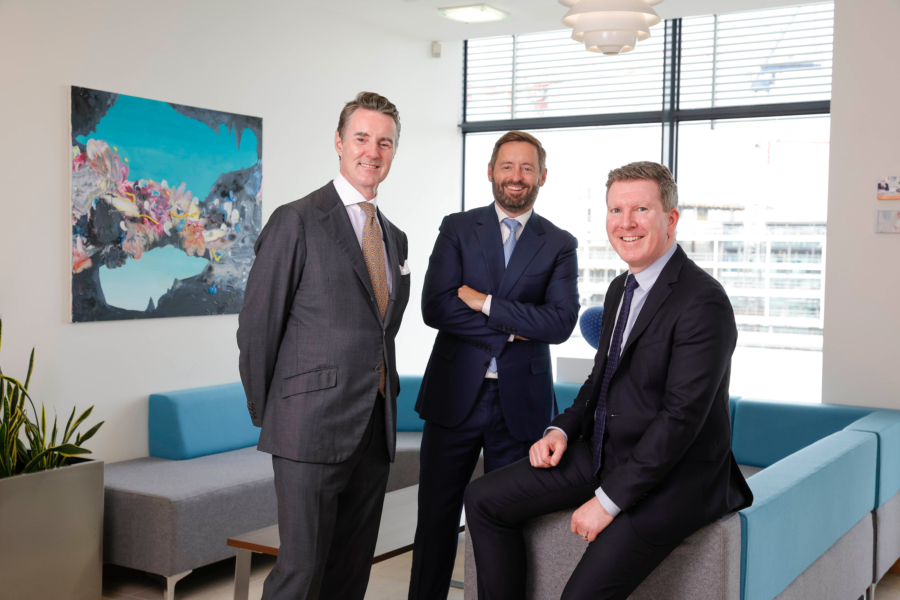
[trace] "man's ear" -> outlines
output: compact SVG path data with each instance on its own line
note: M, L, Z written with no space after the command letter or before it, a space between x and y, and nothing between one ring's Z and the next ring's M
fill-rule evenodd
M492 175L493 177L492 169L492 165L490 164L488 164L488 178L489 182L492 182L493 180Z
M548 171L549 170L545 169L542 174L540 180L539 186L542 187L545 183L547 176Z
M340 158L342 155L342 142L340 132L336 130L335 135L335 148L338 155Z

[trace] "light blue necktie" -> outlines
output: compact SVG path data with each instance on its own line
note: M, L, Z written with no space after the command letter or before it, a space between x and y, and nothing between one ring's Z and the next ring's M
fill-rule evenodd
M510 231L510 233L506 241L503 245L505 263L505 267L508 266L509 261L517 242L516 235L516 230L520 224L516 219L507 218L502 221ZM492 357L490 363L489 370L493 373L497 373L497 365L496 358Z

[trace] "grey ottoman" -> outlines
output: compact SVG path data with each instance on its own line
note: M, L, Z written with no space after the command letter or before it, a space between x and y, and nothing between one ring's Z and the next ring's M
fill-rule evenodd
M236 551L226 545L227 538L278 523L271 456L257 451L255 447L241 449L181 461L149 457L105 465L104 561L160 575L169 579L171 587L182 576L194 569L234 555Z
M631 596L631 600L740 600L741 527L738 513L730 513L718 521L706 526L685 540L638 588ZM586 548L586 543L571 533L569 526L574 509L544 516L527 523L524 530L528 557L527 600L558 600L570 576ZM467 534L465 562L465 600L477 600L476 571L470 538Z

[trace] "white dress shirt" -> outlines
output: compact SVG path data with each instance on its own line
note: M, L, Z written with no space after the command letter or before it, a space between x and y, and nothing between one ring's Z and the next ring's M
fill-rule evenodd
M509 237L510 233L510 229L502 220L512 218L519 222L520 226L516 230L516 241L520 239L525 226L533 212L533 208L525 213L515 217L511 217L504 212L495 201L494 207L500 222L501 238L502 244L505 244ZM488 295L484 302L482 310L483 314L490 316L490 311L492 295ZM490 379L498 379L498 372L493 372L488 368L486 372L485 378ZM515 334L511 334L508 341L513 342L515 338Z
M633 326L646 300L647 295L657 280L661 272L676 250L677 244L673 243L665 253L644 270L636 274L632 274L638 284L633 293L629 313L619 351L621 356ZM606 494L600 486L594 491L601 504L611 516L615 517L622 511ZM617 321L622 302L620 301L613 324ZM555 427L549 427L547 431L553 429L562 430Z
M333 183L340 198L346 209L359 244L362 249L362 239L364 227L367 215L358 204L367 202L377 207L377 195L371 201L367 201L360 192L349 183L340 172ZM388 257L386 246L382 241L387 282L389 294L392 290L392 269ZM379 222L384 237L384 224Z

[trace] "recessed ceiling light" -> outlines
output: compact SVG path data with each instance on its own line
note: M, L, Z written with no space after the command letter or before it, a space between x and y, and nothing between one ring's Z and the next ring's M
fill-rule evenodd
M497 9L482 4L469 6L447 8L439 9L440 15L452 20L467 23L474 23L504 20L509 18L509 15Z

